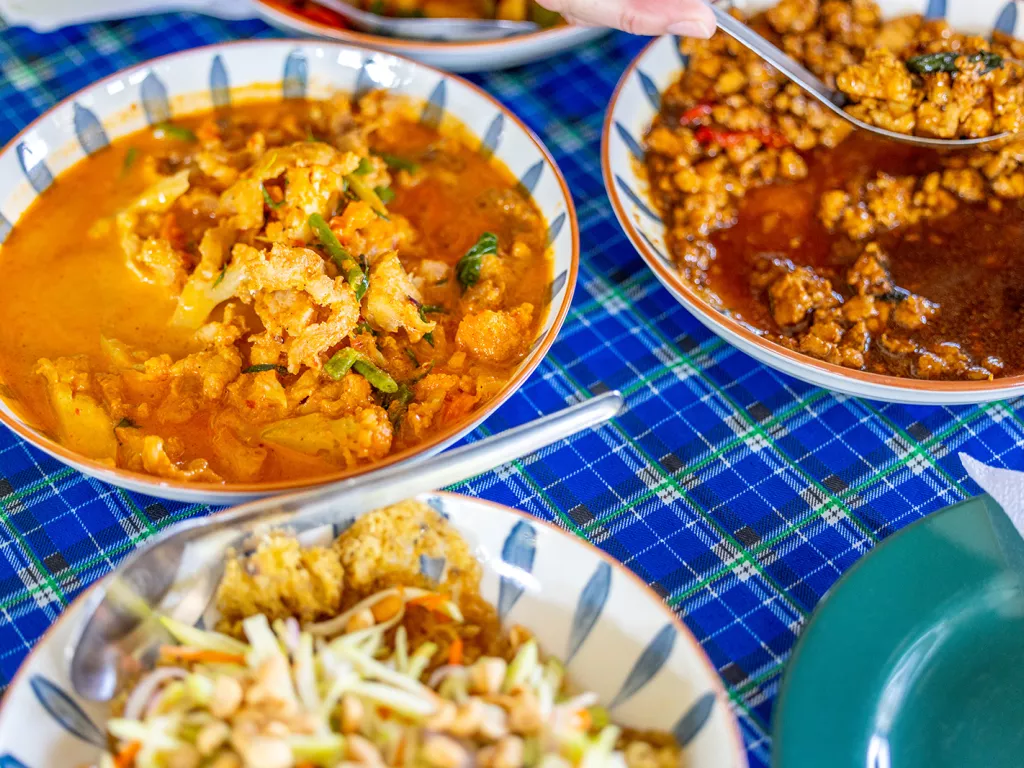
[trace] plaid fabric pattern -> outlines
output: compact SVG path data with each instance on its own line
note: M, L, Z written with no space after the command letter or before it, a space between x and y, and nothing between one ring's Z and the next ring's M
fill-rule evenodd
M600 176L599 143L603 115L617 78L644 41L615 34L598 43L536 65L473 78L518 112L547 143L565 173L580 213L583 255L580 279L570 316L551 353L521 391L469 439L497 432L605 390L620 388L628 397L628 411L612 424L467 482L456 490L527 510L599 545L648 581L688 624L725 680L754 767L769 765L771 709L786 657L813 607L844 570L881 539L925 514L978 492L958 462L959 450L996 465L1024 467L1024 401L950 408L889 405L833 395L766 369L711 334L673 300L644 266L614 221ZM101 484L64 467L0 429L0 685L8 682L28 650L65 606L147 536L176 521L209 509L142 497ZM122 67L159 55L216 41L278 34L259 21L223 22L192 15L164 15L117 23L85 25L45 36L14 28L0 32L0 140L5 142L36 115L70 93Z

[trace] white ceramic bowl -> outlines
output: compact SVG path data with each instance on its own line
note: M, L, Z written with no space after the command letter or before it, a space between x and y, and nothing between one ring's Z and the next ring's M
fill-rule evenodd
M562 26L504 39L482 42L452 43L397 39L334 27L308 18L294 11L260 0L253 0L254 9L264 21L287 32L311 35L352 43L407 56L418 61L454 72L479 72L503 69L546 58L595 39L608 33L608 29L594 27Z
M695 639L678 618L637 576L596 548L558 528L506 507L455 494L437 493L420 497L448 518L470 545L483 566L483 596L497 606L503 621L524 625L535 633L543 649L567 662L570 676L585 689L596 692L618 722L633 727L671 731L684 746L686 768L745 768L746 752L719 676ZM80 597L43 637L13 679L0 706L0 766L42 768L95 764L107 708L75 697L67 673L67 647L85 601ZM312 536L324 540L346 526L341 518L333 529L325 528Z
M174 481L108 467L70 452L32 424L14 401L0 401L0 422L52 456L103 481L155 496L191 502L232 504L259 496L341 479L379 467L436 453L471 431L521 385L546 354L568 312L577 276L579 260L579 236L574 204L562 174L541 141L505 107L472 83L400 57L336 43L301 41L252 41L210 46L159 58L117 73L71 96L30 124L0 152L0 244L28 206L63 171L90 152L100 151L114 138L179 115L212 108L229 100L292 97L323 98L338 90L353 92L382 88L424 101L424 118L434 120L451 114L483 140L481 145L503 162L530 192L548 223L548 237L553 263L552 299L538 338L501 393L465 421L412 449L388 456L383 462L312 480L228 486Z
M640 255L666 288L705 326L759 361L802 380L842 393L895 402L945 404L984 402L1024 394L1024 376L1007 377L989 382L937 382L901 378L864 372L826 363L790 350L768 340L724 312L710 305L682 279L668 255L663 224L649 199L646 181L638 171L644 136L658 110L659 94L677 78L686 63L679 50L676 38L666 36L656 39L634 59L618 84L607 113L602 136L602 166L605 185L618 220ZM1017 5L1005 0L877 0L886 18L915 12L945 18L958 30L988 34L994 28L1013 33L1017 25ZM774 5L776 0L755 0L737 4L746 11L757 11Z

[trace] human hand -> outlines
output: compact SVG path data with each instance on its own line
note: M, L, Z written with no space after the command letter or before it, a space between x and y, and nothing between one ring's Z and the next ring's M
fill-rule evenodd
M714 17L709 7L701 0L539 0L540 4L563 15L570 22L583 25L612 27L636 34L647 35L673 34L690 37L709 38L715 30Z

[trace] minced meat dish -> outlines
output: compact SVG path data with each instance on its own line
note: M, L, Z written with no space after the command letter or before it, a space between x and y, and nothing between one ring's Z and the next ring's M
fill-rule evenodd
M732 39L721 33L707 41L684 40L687 68L663 95L661 110L646 138L646 164L653 200L666 221L669 249L684 278L710 301L778 343L827 362L876 373L927 379L980 380L1024 372L1024 259L1020 258L1024 232L1024 139L967 151L938 151L889 142L857 132ZM787 0L747 22L855 101L849 111L887 128L932 136L978 136L1018 130L1024 110L1024 88L1016 59L1023 44L998 32L993 41L957 34L943 21L907 16L883 22L877 5L869 0Z

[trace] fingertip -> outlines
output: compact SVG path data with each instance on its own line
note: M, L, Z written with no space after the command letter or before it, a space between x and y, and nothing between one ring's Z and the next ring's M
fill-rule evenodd
M666 30L670 34L686 37L706 39L711 37L715 31L715 24L713 18L706 18L698 16L694 16L678 20L669 25Z
M592 22L577 16L567 14L563 14L564 21L573 26L591 28L597 26Z
M686 0L683 4L685 9L681 8L679 14L674 14L672 22L667 28L668 33L682 36L708 39L715 33L716 25L714 13L709 5L701 0Z

